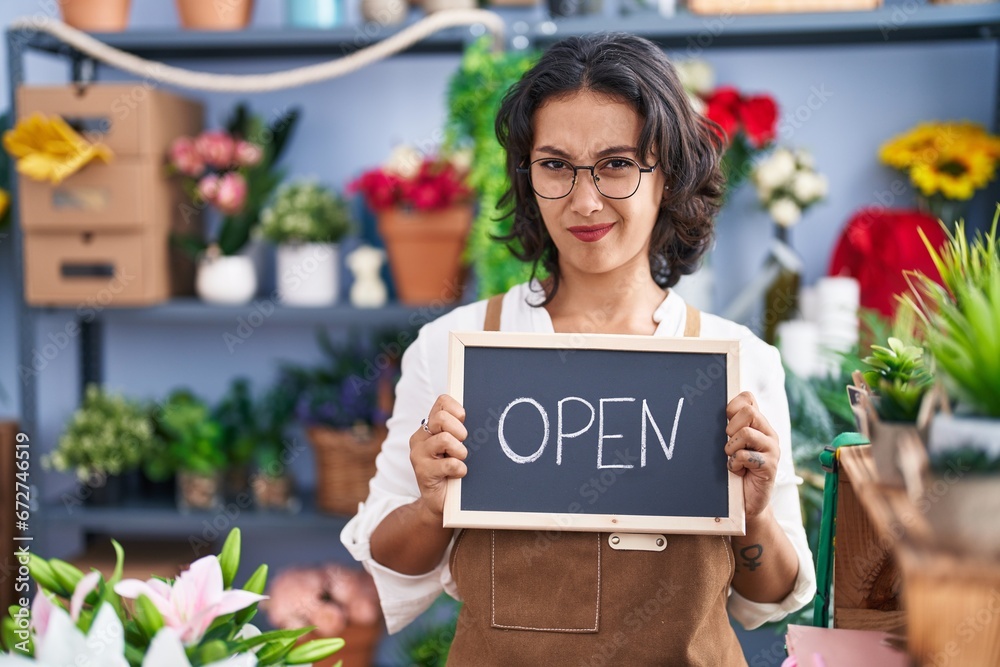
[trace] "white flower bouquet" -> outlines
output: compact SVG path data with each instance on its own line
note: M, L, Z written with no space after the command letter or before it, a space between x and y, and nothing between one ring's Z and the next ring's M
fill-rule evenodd
M816 171L811 154L801 149L793 151L783 147L777 149L767 157L758 162L751 174L751 178L756 188L759 200L775 222L783 228L790 228L798 222L806 209L826 197L828 190L827 178Z

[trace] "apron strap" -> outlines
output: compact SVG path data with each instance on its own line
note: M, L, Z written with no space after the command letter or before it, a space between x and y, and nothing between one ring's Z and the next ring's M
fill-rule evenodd
M490 298L487 303L484 327L484 331L500 331L500 327L502 304L504 294L500 293Z
M684 333L684 337L700 337L701 312L698 309L689 304L686 304L686 319Z

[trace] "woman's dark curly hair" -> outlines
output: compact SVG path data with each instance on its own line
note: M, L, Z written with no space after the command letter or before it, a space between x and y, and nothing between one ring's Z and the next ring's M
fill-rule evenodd
M515 170L527 164L534 141L533 123L535 112L550 99L580 91L599 92L631 106L644 122L638 145L638 156L658 155L657 165L665 175L666 187L650 244L650 263L653 280L662 287L673 287L683 275L692 273L711 242L714 231L714 217L720 207L724 183L720 167L723 144L719 127L693 110L676 72L661 49L648 40L624 33L605 33L564 39L547 50L540 59L504 96L496 121L496 135L506 151L506 169L512 186L501 199L500 208L514 215L511 233L496 239L507 242L512 253L521 260L532 263L533 278L541 264L550 276L543 305L551 301L559 287L558 251L546 229L527 178Z

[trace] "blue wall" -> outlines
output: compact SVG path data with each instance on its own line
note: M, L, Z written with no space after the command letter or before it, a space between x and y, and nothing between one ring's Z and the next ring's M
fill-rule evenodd
M824 274L835 238L853 210L876 202L896 206L913 203L911 197L891 202L881 199L897 176L876 162L878 143L924 119L967 119L992 124L996 94L998 55L994 41L909 45L883 44L845 47L735 49L705 53L721 82L734 82L743 90L772 92L788 120L781 139L810 149L832 185L829 200L809 211L793 233L793 243L805 261L807 284ZM363 168L379 163L398 142L426 143L436 137L445 115L444 96L447 77L458 66L458 55L400 57L326 84L251 98L254 108L264 113L298 104L306 110L286 160L292 176L316 176L339 187ZM105 378L109 387L147 398L161 397L174 386L185 385L210 399L217 398L233 375L244 374L264 383L273 376L275 359L307 361L317 358L312 327L268 322L231 354L222 343L222 335L236 327L236 322L107 325ZM769 220L756 208L752 191L747 187L733 198L719 221L719 238L714 259L717 303L727 303L761 266L772 232ZM49 450L77 402L77 353L72 345L57 355L39 376L40 431L33 440ZM12 399L0 407L0 416L18 414L15 296L12 292L11 241L0 237L0 382ZM132 27L176 26L173 3L157 0L133 0ZM271 71L307 62L289 59L278 62L194 61L184 65L217 72ZM63 61L32 54L26 73L30 83L63 82L68 72ZM0 4L0 25L6 26L14 17L43 13L52 2L6 0ZM284 11L279 0L258 0L255 25L280 25ZM36 346L40 347L68 324L64 315L47 315L40 319ZM237 97L188 93L206 99L210 122L218 122ZM311 457L300 457L295 471L305 486L312 485ZM7 100L6 50L0 50L0 97ZM52 494L72 484L60 476L44 483ZM982 221L997 189L977 201Z

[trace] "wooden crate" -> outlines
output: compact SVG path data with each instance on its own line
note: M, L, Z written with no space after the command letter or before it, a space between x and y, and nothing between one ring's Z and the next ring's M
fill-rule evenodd
M835 627L905 631L908 651L915 665L940 667L1000 664L1000 562L994 558L955 553L938 543L922 509L934 498L911 500L904 489L881 484L868 445L840 449L840 477L835 556L834 619Z
M730 14L779 13L857 11L874 10L882 5L882 0L687 0L687 7L691 13L707 15Z

